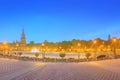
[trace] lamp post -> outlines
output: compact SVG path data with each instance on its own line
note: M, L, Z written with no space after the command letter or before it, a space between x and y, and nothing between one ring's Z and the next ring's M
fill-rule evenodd
M76 44L78 45L78 52L77 50L78 54L78 61L80 58L79 49L81 45L80 43Z
M60 45L59 50L61 52L62 47Z
M42 53L43 59L45 59L45 49L44 48L45 44L43 43L42 42L42 47L43 55Z
M71 46L71 52L73 52L73 46Z
M19 44L18 43L16 44L17 50L18 51Z
M3 42L3 54L5 54L7 43L8 42Z
M95 57L96 59L96 52L95 48L97 43L97 40L94 40L93 43L94 47Z
M116 58L116 45L117 39L115 37L113 40L113 47L114 45L113 50L114 54L114 58Z

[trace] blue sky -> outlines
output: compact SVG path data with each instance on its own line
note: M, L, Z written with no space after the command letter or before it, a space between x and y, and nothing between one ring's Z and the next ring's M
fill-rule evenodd
M87 40L97 38L95 37L100 37L103 39L107 39L108 34L110 34L114 36L120 37L120 1L118 0L0 0L0 42L5 41L12 42L16 40L20 41L21 31L24 27L27 40L27 42L31 41L40 42L46 40L55 42L65 40L79 39L83 39Z

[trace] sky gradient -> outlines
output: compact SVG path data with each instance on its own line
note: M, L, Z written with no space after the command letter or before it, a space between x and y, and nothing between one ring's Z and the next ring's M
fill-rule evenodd
M22 28L24 28L27 40L27 42L32 41L38 42L42 42L45 40L47 40L51 42L55 42L65 40L79 39L83 39L87 40L92 39L99 37L106 40L109 33L110 35L120 37L120 1L118 0L0 0L0 42L4 41L11 42L17 40L19 41L20 39Z

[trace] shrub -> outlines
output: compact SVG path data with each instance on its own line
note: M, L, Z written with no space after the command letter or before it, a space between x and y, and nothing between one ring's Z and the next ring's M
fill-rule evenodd
M92 55L90 53L86 53L86 55L85 55L87 59Z
M120 55L116 55L116 58L120 58Z
M102 59L106 57L106 55L101 55L97 56L97 59Z
M35 57L38 57L39 55L39 53L35 53Z
M19 52L18 55L21 56L22 54L22 52Z
M58 55L62 58L63 58L67 55L65 53L61 53Z

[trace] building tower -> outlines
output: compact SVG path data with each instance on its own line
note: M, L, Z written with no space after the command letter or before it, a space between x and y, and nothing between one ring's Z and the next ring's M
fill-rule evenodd
M22 32L20 44L21 48L21 50L24 50L26 46L26 39L24 31L24 30L23 28Z
M111 39L110 33L108 36L108 41L112 40Z

